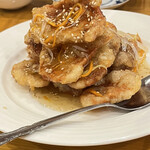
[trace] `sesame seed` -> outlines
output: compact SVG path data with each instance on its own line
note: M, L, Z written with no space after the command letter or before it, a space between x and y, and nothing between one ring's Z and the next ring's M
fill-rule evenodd
M58 12L58 10L55 11Z
M76 6L75 11L78 11L80 9L77 7Z
M89 21L92 19L88 18L88 22Z
M77 39L80 39L79 35L78 37L77 35Z
M45 56L44 55L40 58L45 59Z
M96 5L96 2L94 1L92 1L92 5Z
M88 25L89 24L84 25L87 27Z
M46 69L45 72L50 73L52 72L52 69Z
M81 35L84 36L84 32L82 31L81 30Z
M61 16L61 14L60 12L57 16L57 17Z
M76 23L79 23L79 20L77 20Z
M66 17L68 14L68 12L65 12Z
M72 24L75 22L72 20L69 22Z

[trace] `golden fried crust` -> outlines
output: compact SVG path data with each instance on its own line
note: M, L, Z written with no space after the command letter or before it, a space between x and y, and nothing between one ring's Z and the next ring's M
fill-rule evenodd
M81 5L83 10L83 12L79 19L75 22L65 27L65 26L57 32L56 37L56 41L55 45L71 42L73 43L77 43L90 42L94 41L97 37L102 35L104 31L106 23L106 20L99 7L98 7L101 2L101 1L96 0L89 3L89 1L78 0L78 1ZM56 33L57 27L54 27L50 25L47 21L47 20L51 20L51 22L54 22L63 11L63 14L67 13L68 14L71 8L76 4L75 1L71 1L63 0L62 1L56 2L52 5L46 5L40 8L34 8L33 11L33 20L31 24L30 32L29 37L34 35L35 36L37 42L39 39L40 43L41 43L48 46L52 46L52 42L47 43L43 42L49 37ZM45 16L46 19L41 18L43 17L38 17L36 18L37 15ZM94 3L96 7L91 7L93 6ZM59 20L55 21L58 22Z
M98 68L94 70L90 75L86 77L80 78L77 82L69 84L70 87L76 89L84 89L86 87L93 85L98 81L102 79L107 72L105 68Z
M100 38L99 37L97 41L96 39L95 46L97 43L99 47L100 47L100 43L98 43L98 40L101 41L105 41L103 42L108 44L103 44L104 46L102 48L99 48L96 54L92 59L94 63L95 66L100 66L97 69L93 70L89 76L80 78L77 82L69 84L70 87L77 89L82 89L87 87L93 85L103 78L106 74L107 72L107 68L111 67L113 64L117 54L119 52L120 44L120 40L116 34L114 32L110 31L104 34L106 35Z
M95 53L96 53L96 49L93 49L89 50L86 57L84 55L82 58L82 52L77 55L76 53L69 48L68 49L64 49L66 50L61 54L60 50L59 52L55 50L55 52L53 53L53 57L52 61L51 58L48 52L48 50L43 48L40 55L40 67L39 74L43 76L43 78L44 78L49 81L56 82L63 84L68 84L74 82L75 82L79 79L83 72L84 68L84 67ZM59 60L60 59L62 60Z
M120 51L116 58L114 63L112 67L118 70L119 69L128 69L133 70L136 65L136 61L135 57L134 57L129 53L124 51Z
M18 83L23 86L29 86L30 88L39 87L43 87L48 85L49 83L50 82L45 80L37 73L38 71L38 64L35 63L34 60L25 60L19 63L14 65L11 72L12 75L16 81Z
M124 70L121 70L117 71L113 71L109 74L107 76L105 79L104 83L102 85L95 87L93 87L85 91L84 92L81 96L80 99L83 106L87 106L96 104L107 103L117 103L126 99L130 99L132 95L133 95L140 89L141 85L141 78L135 73L131 71L127 70L123 71ZM101 95L102 96L96 95L94 94L89 91L93 90L100 93Z

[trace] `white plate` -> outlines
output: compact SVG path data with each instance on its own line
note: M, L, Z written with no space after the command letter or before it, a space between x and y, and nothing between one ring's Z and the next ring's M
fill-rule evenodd
M102 3L101 8L103 9L105 9L109 8L110 9L119 7L123 5L129 1L130 0L102 0Z
M142 110L137 111L129 113L124 112L112 109L108 109L101 111L91 112L77 115L72 117L56 123L52 125L48 128L30 135L23 138L30 141L48 144L60 145L73 146L83 146L98 145L114 143L125 141L145 136L150 134L150 107ZM27 88L22 87L17 84L11 76L10 72L13 64L22 60L26 57L26 52L25 50L26 46L24 43L24 36L29 28L29 22L25 22L0 33L0 44L1 42L0 51L0 91L0 130L5 132L13 130L26 125L31 124L42 119L60 114L60 112L54 111L43 106L36 101L36 99L31 96ZM109 21L113 22L118 28L120 30L127 32L133 33L137 33L146 41L146 45L150 48L150 32L149 28L150 24L150 17L145 15L127 12L110 10L105 10L104 13Z

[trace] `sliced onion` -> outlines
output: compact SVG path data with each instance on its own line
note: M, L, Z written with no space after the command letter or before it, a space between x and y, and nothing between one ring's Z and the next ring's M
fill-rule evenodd
M51 58L50 62L49 62L51 65L51 61L52 62L54 58L53 53L51 50L52 49L46 48L47 49L49 54Z
M103 65L99 65L95 66L92 70L93 71L98 68L104 68L107 72L107 67Z
M42 36L46 28L47 23L45 22L42 23L41 32L41 34Z
M86 57L88 60L88 54L82 51L81 52L74 49L73 48L73 52L79 57Z
M75 45L72 47L78 50L83 52L87 52L87 50L79 46Z
M135 39L130 35L121 31L118 31L118 35L120 36L122 44L122 49L123 51L127 51L127 46L129 45L132 49L135 55L135 57L138 61L139 55L138 57L138 52L135 46L132 42L129 41L130 39L133 40ZM133 58L134 56L130 53Z

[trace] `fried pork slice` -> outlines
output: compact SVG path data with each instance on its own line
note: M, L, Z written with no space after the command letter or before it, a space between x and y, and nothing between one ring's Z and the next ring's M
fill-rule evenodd
M135 73L131 71L127 70L120 70L118 71L113 71L107 75L102 84L96 87L92 87L83 92L83 93L80 98L81 102L83 106L87 106L96 104L109 103L117 103L124 100L129 99L140 89L141 85L141 78Z
M136 61L135 57L133 57L130 53L122 51L120 51L116 58L114 63L112 67L118 70L122 69L121 68L125 70L126 69L133 70L134 68L135 66L136 68Z
M64 45L57 48L53 52L49 49L43 48L40 55L40 65L39 74L45 79L49 81L55 82L63 84L68 84L74 82L75 82L80 78L83 73L84 67L96 52L97 48L95 46L89 45L85 45L85 44L78 46L80 45L75 45L69 44L64 46Z
M76 43L91 42L93 41L104 33L104 29L106 24L106 20L99 7L101 0L68 0L62 0L58 2L55 2L51 5L46 5L40 8L34 8L32 12L33 12L33 19L28 33L25 38L26 43L29 43L30 39L34 39L34 40L36 44L41 43L46 46L49 47L54 47L57 45L67 43Z
M99 49L92 59L93 64L93 68L91 69L91 73L88 74L84 76L84 72L83 75L77 82L69 84L70 87L77 89L82 89L87 87L93 85L103 78L106 74L107 72L107 68L111 67L114 62L115 59L118 52L119 52L120 44L120 38L112 31L108 32L107 30L107 37L106 35L101 37L100 39L99 37L97 42L96 40L95 44L96 42L99 46L98 40L99 41L104 41L104 43L108 43L101 48L99 48ZM87 70L91 67L87 67L86 69L85 67L85 72L89 72ZM107 42L108 41L110 42Z
M100 80L106 75L107 71L104 67L99 67L97 68L93 71L92 71L90 75L85 77L81 77L77 82L69 84L70 87L76 89L83 89L92 85L93 85Z
M126 47L126 49L123 48L123 43L121 43L120 51L119 51L118 55L117 55L113 65L112 68L116 70L120 70L121 69L125 70L126 69L133 70L136 66L137 58L136 60L136 55L132 47L128 44ZM137 53L137 48L134 48L136 51Z
M12 75L16 81L18 83L23 86L29 86L32 90L35 87L43 87L48 85L49 83L49 81L44 80L38 73L38 69L39 65L34 62L36 61L32 60L25 60L19 63L14 65L11 72Z
M125 69L123 70L127 69L135 71L138 71L138 69L144 61L146 57L146 53L145 49L147 49L143 46L142 41L140 38L138 34L137 35L133 35L121 32L120 39L121 37L121 45L120 52L119 52L113 65L112 68L116 70Z

